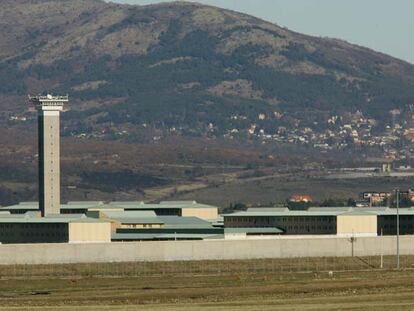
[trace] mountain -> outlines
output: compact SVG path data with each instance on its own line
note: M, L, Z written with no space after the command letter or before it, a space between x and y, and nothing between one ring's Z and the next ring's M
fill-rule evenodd
M10 131L4 137L11 148L31 135L35 127L35 114L28 110L25 95L46 92L71 95L71 102L63 116L63 137L86 140L104 146L115 141L125 144L162 144L172 138L203 144L213 140L232 151L221 153L227 164L235 150L248 150L249 157L252 148L258 153L249 159L257 163L276 150L271 147L260 155L263 146L297 145L330 151L345 148L368 148L367 154L380 157L387 156L396 148L403 151L399 159L407 156L414 105L414 65L377 52L336 39L307 36L248 15L200 4L180 2L143 6L121 5L95 0L3 0L0 4L0 125ZM289 156L303 156L303 149L289 149ZM20 138L9 141L12 134ZM189 159L184 155L176 159Z
M211 122L222 133L231 128L243 126L243 122L231 119L231 115L244 115L251 119L263 112L269 118L286 113L285 119L296 118L303 122L311 124L327 114L360 111L368 116L380 118L391 109L403 109L414 102L414 66L388 56L338 40L306 36L250 16L209 6L182 2L145 6L120 5L91 0L49 0L13 1L2 1L0 61L0 90L3 96L49 91L69 93L76 103L70 107L73 112L68 118L77 118L79 111L84 118L94 116L98 123L109 121L117 123L148 124L155 127L182 127L190 132L206 129Z

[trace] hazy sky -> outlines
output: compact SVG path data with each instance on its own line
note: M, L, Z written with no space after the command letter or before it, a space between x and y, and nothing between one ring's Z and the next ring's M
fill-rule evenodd
M338 38L374 49L405 60L414 64L414 0L198 0L198 2L243 12L259 17L298 32L319 36L325 36ZM142 5L170 1L158 0L112 0L112 2L135 4Z

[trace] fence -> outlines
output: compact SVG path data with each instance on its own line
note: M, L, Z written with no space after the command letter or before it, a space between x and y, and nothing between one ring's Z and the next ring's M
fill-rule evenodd
M197 261L155 262L98 263L80 264L34 265L0 265L0 279L17 278L47 278L54 277L63 278L98 277L143 277L198 275L208 275L221 276L228 275L261 274L307 273L312 272L345 271L392 269L396 268L396 256L391 256L372 256L368 257L333 257L311 258L271 259L239 260ZM412 269L414 264L414 256L400 256L400 269Z

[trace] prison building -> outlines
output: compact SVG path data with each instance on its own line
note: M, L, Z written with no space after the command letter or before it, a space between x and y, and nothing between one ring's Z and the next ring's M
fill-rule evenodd
M159 219L153 211L109 211L101 210L99 211L88 211L87 216L95 218L102 220L111 222L112 232L114 232L119 229L132 229L155 228L159 228L163 227L164 223Z
M378 235L397 235L397 218L396 209L385 209L379 213L378 218ZM400 208L399 211L399 229L401 235L410 235L414 234L414 208Z
M23 215L16 215L12 214L6 215L2 214L0 218L0 243L6 244L11 243L19 244L22 243L96 243L111 242L111 227L110 223L80 215L68 215L64 217L57 215L41 217L39 213L28 213Z
M266 237L271 237L276 235L280 235L284 233L281 229L274 227L236 227L231 227L229 228L225 228L224 231L224 235L225 239L229 239L229 240L233 239L256 238L260 238L262 239Z
M0 207L0 211L5 212L7 212L11 214L24 214L28 212L35 212L40 211L38 202L21 202L21 203L14 205L6 206L2 206Z
M224 215L224 225L226 229L233 228L271 228L279 230L274 234L295 235L349 235L353 234L371 236L377 235L377 219L378 215L374 211L360 210L349 208L310 208L304 211L295 211L284 208L251 208L246 211L229 214Z
M112 241L134 241L157 240L201 240L215 238L223 238L224 229L220 228L214 227L211 222L195 217L165 216L157 216L154 211L121 211L115 212L111 211L107 212L103 211L97 212L89 212L90 217L98 217L102 220L111 222L112 226Z
M218 207L210 205L202 204L195 201L162 201L157 204L147 204L143 202L113 202L109 203L109 205L121 207L126 211L144 211L146 210L155 212L157 216L169 216L192 217L196 217L207 220L218 219Z
M163 201L158 204L149 204L139 201L117 202L115 201L106 203L102 201L70 201L65 204L61 204L60 211L61 214L85 214L91 211L154 211L159 216L170 216L191 217L195 217L207 220L213 220L218 218L218 207L199 203L195 201ZM13 214L23 214L30 211L39 211L39 206L38 202L24 202L16 205L1 207L0 211L8 211Z

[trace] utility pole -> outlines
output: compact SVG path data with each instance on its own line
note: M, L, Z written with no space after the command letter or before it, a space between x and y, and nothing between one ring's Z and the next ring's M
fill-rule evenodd
M352 235L349 239L350 244L351 242L351 256L354 257L354 244L357 240L357 239L354 234L354 231L352 231Z
M380 268L383 269L383 228L381 228L381 251L380 264Z
M397 220L396 218L397 225L397 229L396 227L397 233L397 270L401 269L400 268L400 257L399 240L400 227L399 222L399 196L400 190L398 189L396 189L396 193L397 203L396 208L397 206Z

